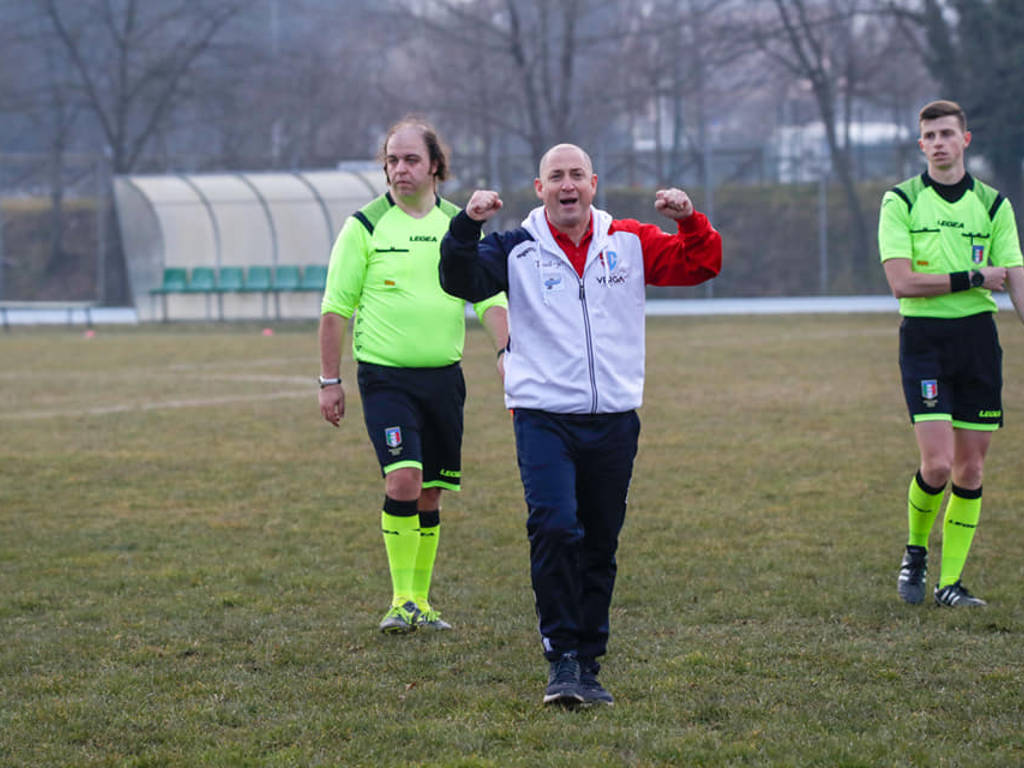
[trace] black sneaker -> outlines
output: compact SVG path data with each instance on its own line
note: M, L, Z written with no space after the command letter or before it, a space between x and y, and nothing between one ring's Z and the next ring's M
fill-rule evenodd
M598 682L597 675L600 670L600 664L594 659L585 658L580 660L580 690L584 703L589 704L597 703L609 705L614 705L613 696Z
M919 604L924 601L925 589L925 579L927 571L927 551L925 547L908 545L900 566L898 581L898 595L906 602L912 604Z
M962 585L960 579L955 582L942 588L936 586L934 593L934 597L937 604L941 606L960 607L985 606L987 602L970 594L966 587Z
M580 687L580 665L575 652L566 652L558 660L550 662L549 679L543 700L544 705L554 704L566 707L572 707L584 702Z

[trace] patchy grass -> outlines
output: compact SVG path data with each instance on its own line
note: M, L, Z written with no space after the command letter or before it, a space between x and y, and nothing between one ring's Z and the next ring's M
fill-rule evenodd
M904 492L917 459L897 380L895 317L653 318L649 324L647 401L613 608L613 634L603 677L618 701L615 708L554 713L539 706L545 678L529 588L525 516L509 424L484 333L470 331L465 366L469 390L463 493L445 496L444 529L434 595L456 632L391 639L375 631L390 592L378 526L382 486L361 420L357 391L349 386L349 415L339 431L320 421L316 405L317 347L312 325L282 325L271 338L248 326L101 327L91 340L69 329L18 329L0 338L0 763L6 766L382 766L955 765L1000 766L1022 764L1024 521L1024 491L1014 484L1023 437L1024 336L1011 315L1002 315L1008 428L997 436L988 461L983 519L964 579L992 605L976 612L905 606L895 598L895 577L905 532Z

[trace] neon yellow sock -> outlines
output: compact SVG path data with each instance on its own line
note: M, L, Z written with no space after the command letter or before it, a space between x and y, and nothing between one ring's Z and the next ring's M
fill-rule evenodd
M412 580L412 586L413 598L421 610L425 611L429 609L429 594L434 566L438 549L440 528L439 509L429 511L421 511L419 515L419 543Z
M419 532L419 518L415 513L416 501L402 502L386 498L385 507L381 514L381 528L388 560L393 590L393 605L398 606L413 599L413 576L420 537ZM408 505L412 506L413 514L393 514L397 512L408 513Z
M908 545L919 546L927 548L930 532L937 517L943 496L944 489L935 489L926 485L918 472L911 481L908 493Z
M980 517L981 503L981 488L974 490L962 489L954 484L944 518L941 568L939 586L943 587L953 583L960 579Z

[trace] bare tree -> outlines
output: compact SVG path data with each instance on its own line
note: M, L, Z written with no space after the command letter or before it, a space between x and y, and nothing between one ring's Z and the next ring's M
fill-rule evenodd
M1024 63L1024 16L1019 0L892 0L885 5L901 24L922 60L940 83L945 96L961 103L968 115L973 137L973 150L989 161L996 186L1010 199L1019 203L1022 193L1021 167L1024 160L1024 124L1020 117L1020 105L1024 100L1024 79L1021 74Z
M473 4L450 0L425 0L417 2L395 2L394 11L416 34L426 33L415 48L416 71L413 77L420 91L420 102L428 100L464 116L464 122L479 125L486 122L497 135L511 136L524 143L534 161L550 144L560 141L585 141L610 123L608 98L600 101L600 114L590 99L619 58L623 36L621 26L624 4L606 0L600 2L533 0L482 0ZM417 77L424 66L439 79ZM486 90L486 98L481 98L480 89Z
M50 197L48 234L49 238L49 254L45 272L49 275L58 271L64 258L63 247L65 223L64 218L64 200L68 181L67 156L81 109L71 89L65 60L61 55L55 41L33 9L22 7L2 9L10 22L4 50L17 65L10 71L17 71L18 77L3 84L2 92L8 108L17 114L25 129L32 132L32 145L46 148L45 178ZM27 172L39 176L34 163ZM13 179L17 185L23 179Z
M116 4L107 0L35 0L48 19L68 61L85 106L95 119L110 154L113 172L124 173L133 170L175 105L186 78L197 61L209 48L220 30L242 7L241 0L182 0L176 3L147 4L139 0L129 0Z
M857 193L850 128L854 113L854 105L861 96L869 68L878 60L868 46L873 39L863 33L863 27L874 8L870 0L772 0L773 14L762 24L754 24L753 38L760 50L794 77L806 82L822 124L831 162L831 170L842 189L851 220L850 263L854 276L862 281L873 261L870 233L863 207Z
M621 59L625 86L623 100L632 110L649 112L652 133L654 174L660 184L679 178L685 161L700 168L702 181L706 188L711 181L708 164L713 124L733 110L726 94L734 98L734 64L746 44L732 15L739 5L731 0L658 0L638 5L637 22L630 27L625 56Z
M389 110L381 81L389 76L388 41L393 33L381 23L383 14L369 10L370 0L348 0L341 19L332 0L272 0L251 7L220 37L220 44L197 64L196 77L190 78L188 96L195 109L181 113L187 132L202 130L217 150L210 159L224 167L260 167L287 168L329 166L346 159L368 159L375 150L376 135Z

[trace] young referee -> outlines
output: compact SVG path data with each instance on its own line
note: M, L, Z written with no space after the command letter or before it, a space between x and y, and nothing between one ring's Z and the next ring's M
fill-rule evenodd
M937 101L927 104L919 113L920 137L918 143L927 160L927 171L888 190L882 198L879 226L879 253L892 293L900 300L900 364L904 393L920 454L920 465L908 491L908 540L897 583L899 598L914 605L924 600L930 534L939 513L947 483L952 484L942 526L942 558L934 598L939 606L983 606L985 601L971 594L960 580L981 513L983 465L993 432L1003 426L1001 351L994 316L998 308L990 291L1008 289L1018 316L1024 321L1024 268L1014 213L1009 200L965 171L964 153L972 140L962 108L953 101Z
M460 365L465 337L465 303L443 292L438 279L439 243L459 207L437 196L437 183L446 179L449 161L433 126L410 117L392 126L384 141L382 156L389 191L347 219L332 250L319 330L321 365L319 404L322 417L337 427L345 414L345 394L339 372L348 319L355 314L352 344L366 427L385 478L385 496L380 520L392 584L392 603L378 626L387 634L407 633L420 628L451 629L428 599L439 539L441 489L460 490L465 386ZM500 292L473 305L498 351L507 344L507 302Z

